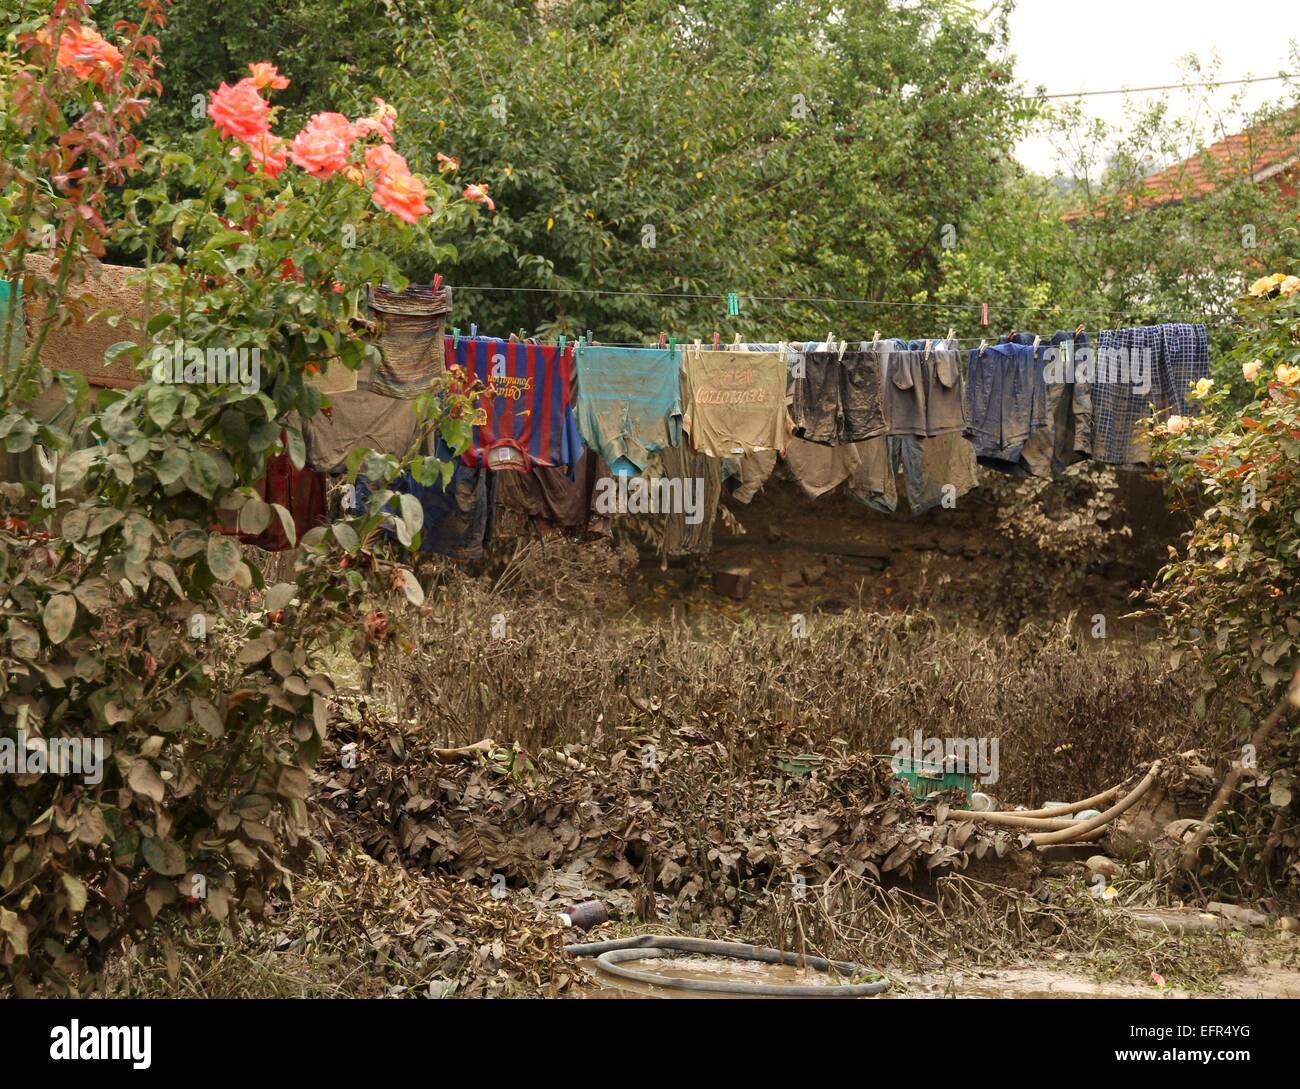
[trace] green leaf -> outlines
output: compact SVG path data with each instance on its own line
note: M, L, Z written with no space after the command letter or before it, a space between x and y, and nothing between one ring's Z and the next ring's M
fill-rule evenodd
M272 513L271 508L264 500L255 496L246 499L239 512L238 527L241 532L254 536L263 532L270 523Z

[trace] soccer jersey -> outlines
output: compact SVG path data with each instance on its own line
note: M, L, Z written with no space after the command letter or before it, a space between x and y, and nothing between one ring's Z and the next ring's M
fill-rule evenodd
M557 347L489 338L446 338L444 347L448 369L458 368L469 382L482 385L476 399L472 443L462 456L467 466L526 472L535 466L575 466L584 451L571 408L572 347L561 352Z

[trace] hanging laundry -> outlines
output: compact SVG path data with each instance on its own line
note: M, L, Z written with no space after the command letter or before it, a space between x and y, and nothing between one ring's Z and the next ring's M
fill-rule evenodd
M597 481L611 478L610 470L604 459L593 450L587 450L579 459L572 478L563 469L538 466L528 473L508 473L499 475L497 496L496 535L500 537L521 536L533 527L545 537L565 532L584 532L607 536L610 532L610 518L596 509Z
M273 515L266 529L255 535L238 532L237 524L238 511L223 509L218 511L218 523L222 533L238 536L241 542L272 552L283 551L294 547L309 530L327 522L325 476L311 468L295 469L288 454L280 453L268 459L265 474L255 488L267 504L278 504L289 512L294 522L296 542L290 542L277 515Z
M330 406L301 424L306 447L306 463L310 468L329 474L343 473L348 456L353 449L369 449L383 455L404 456L416 441L421 427L412 401L399 399L362 389L329 395Z
M779 455L775 449L752 452L738 458L723 459L722 468L724 482L730 476L740 481L729 494L731 498L743 504L749 504L770 477L776 466ZM750 352L769 352L782 350L783 346L776 343L751 343L740 344L739 350ZM797 364L802 354L787 345L784 349L788 373ZM791 383L788 378L786 400L788 406L792 398ZM787 434L787 444L791 441ZM787 429L789 424L787 414Z
M873 441L885 442L884 436L875 440L831 446L796 437L791 438L784 455L788 467L804 493L811 498L818 498L854 476L861 467L863 448Z
M584 450L571 407L570 390L573 354L571 345L562 352L556 347L490 338L445 338L447 368L458 368L469 382L480 383L472 440L462 457L469 467L528 472L534 465L564 466L571 471Z
M784 450L787 434L786 388L788 367L781 352L745 352L709 350L690 345L682 350L683 423L695 451L717 458L763 450Z
M953 430L942 435L922 440L912 436L895 436L873 440L860 448L860 465L851 478L848 490L852 497L872 508L887 513L893 513L897 506L896 474L902 471L910 513L915 518L936 507L951 504L978 485L976 460L972 446L965 437Z
M1043 371L1043 347L1034 348L1031 335L1027 343L1006 342L973 349L969 352L966 385L966 434L974 448L979 464L1015 475L1026 475L1028 470L1022 461L1022 451L1031 434L1047 425L1047 394Z
M864 345L861 350L820 349L803 351L796 367L790 416L794 435L809 441L831 445L858 442L886 433L886 426L881 397L881 363L887 352L879 348Z
M423 512L418 551L427 554L438 554L464 560L482 558L485 544L492 536L497 482L496 475L481 467L470 466L461 458L454 458L455 468L448 484L422 485L415 481L408 470L402 473L389 487L395 493L412 495L419 501ZM356 479L354 512L365 512L372 487L363 475ZM440 459L453 460L451 452L439 439L435 448ZM396 540L393 530L386 527L385 534ZM389 508L397 511L397 501L395 497Z
M635 476L646 468L651 453L681 443L681 415L679 375L680 359L677 349L627 348L583 344L576 353L578 422L581 434L590 448L598 451L616 475Z
M1092 456L1099 461L1127 469L1149 468L1149 446L1144 432L1146 420L1153 406L1161 417L1198 414L1198 408L1190 396L1191 387L1200 379L1209 377L1208 338L1203 324L1168 323L1159 325L1103 331L1098 336L1092 388Z
M446 317L451 308L451 288L446 286L435 292L432 286L411 285L399 292L379 285L371 289L370 307L376 330L372 340L381 357L369 377L369 389L392 398L413 399L431 388L444 366L443 339Z
M924 438L963 430L965 423L961 370L958 352L944 341L916 341L899 341L892 348L874 343L870 346L883 354L884 413L889 435Z
M1017 475L1030 475L1047 478L1058 477L1067 467L1089 457L1091 436L1091 382L1084 370L1084 381L1076 381L1076 376L1090 357L1089 340L1085 332L1057 331L1046 344L1044 351L1045 426L1034 430L1023 445L1019 463L1000 462L996 467Z
M712 548L713 529L721 492L720 459L696 453L683 445L664 449L653 460L646 475L652 479L660 472L670 481L682 481L683 492L688 481L697 499L697 507L689 518L686 510L674 510L668 513L664 529L663 548L665 556L706 553Z

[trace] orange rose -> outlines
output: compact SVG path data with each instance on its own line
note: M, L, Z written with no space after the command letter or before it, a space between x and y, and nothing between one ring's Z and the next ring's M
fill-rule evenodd
M258 88L251 78L241 79L233 88L223 82L216 91L211 92L207 113L214 120L214 125L223 136L236 138L247 144L260 143L262 137L269 133L270 104L258 94Z
M260 164L267 175L273 178L277 176L286 168L288 160L285 153L283 140L268 133L262 135L255 141L246 143L247 150L255 163Z
M408 223L415 224L421 215L430 214L431 208L424 202L427 194L424 184L410 172L383 174L377 179L373 195L374 202L381 208Z
M463 198L470 202L485 203L490 211L495 211L495 204L488 194L488 186L484 184L467 186L462 193Z
M288 78L280 76L276 66L265 62L255 62L248 65L254 83L259 89L267 87L278 90L287 88L290 82Z
M55 63L61 68L70 69L81 79L88 79L102 84L108 74L117 75L122 70L124 59L120 51L105 39L93 28L72 24L61 31Z
M346 167L352 144L356 136L353 126L344 115L334 113L315 114L299 134L294 137L290 157L294 163L319 179L325 179Z

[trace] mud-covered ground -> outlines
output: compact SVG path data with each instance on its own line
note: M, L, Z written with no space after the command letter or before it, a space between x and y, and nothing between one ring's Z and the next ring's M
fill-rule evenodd
M1056 495L1027 513L1010 510L999 483L921 518L879 515L842 496L805 500L790 481L774 480L751 505L728 504L734 518L707 558L667 563L622 541L517 541L480 565L426 564L427 607L359 661L340 643L332 669L342 692L314 784L315 839L262 924L231 934L205 924L132 949L109 966L108 993L210 995L489 995L620 996L628 989L564 953L560 911L581 900L601 900L613 916L586 939L656 933L728 938L857 962L889 983L888 995L1055 995L1296 994L1300 968L1300 821L1271 807L1268 780L1245 783L1204 864L1188 879L1170 868L1180 844L1166 829L1198 816L1252 721L1232 691L1197 702L1203 680L1188 663L1174 668L1152 620L1124 619L1176 533L1150 480L1126 478L1091 552L1058 531L1073 507ZM1157 757L1169 764L1158 789L1104 840L1064 853L1036 849L1024 834L962 817L963 796L918 803L899 787L885 758L916 735L996 741L995 781L983 783L1003 809L1085 797L1112 786L1132 787ZM683 959L658 963L674 973L799 973ZM740 601L715 592L713 571L748 567L752 592ZM1221 914L1244 905L1261 913L1248 922ZM1280 849L1262 850L1280 827Z

